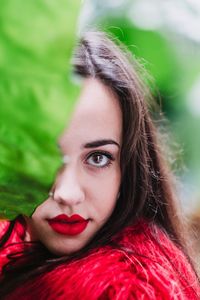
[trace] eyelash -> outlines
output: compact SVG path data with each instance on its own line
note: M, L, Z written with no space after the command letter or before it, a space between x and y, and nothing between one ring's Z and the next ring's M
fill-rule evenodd
M86 165L87 164L95 168L97 168L102 169L110 166L115 159L114 158L109 152L105 151L94 151L96 152L92 152L88 154L85 161L86 161ZM95 155L102 155L106 156L107 160L108 158L108 163L103 166L91 165L87 162L92 156L94 156Z

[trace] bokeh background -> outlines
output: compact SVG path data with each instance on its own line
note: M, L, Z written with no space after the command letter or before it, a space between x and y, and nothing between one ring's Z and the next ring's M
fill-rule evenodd
M36 205L45 198L59 164L60 160L55 144L56 137L68 119L79 90L71 81L69 74L70 59L76 36L91 28L97 28L111 33L124 43L154 79L151 88L167 119L171 138L177 149L174 167L180 181L177 188L186 213L190 213L198 209L200 205L200 52L200 2L196 0L170 0L166 1L154 0L107 0L63 1L31 0L26 2L18 0L5 0L1 2L0 20L0 171L0 216L12 217L20 212L30 213Z

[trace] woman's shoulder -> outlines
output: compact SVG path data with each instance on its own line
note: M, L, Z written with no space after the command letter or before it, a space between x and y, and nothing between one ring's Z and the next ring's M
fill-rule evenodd
M157 248L155 245L161 245L165 247L172 247L172 249L175 245L171 240L166 232L158 225L155 222L146 220L144 219L140 219L142 220L137 221L134 225L125 227L125 228L114 237L114 241L121 245L121 244L128 247L128 246L135 249L135 248L140 252L145 252L148 248L148 252L149 254L149 249L153 249L151 250L156 252Z
M167 233L159 226L153 222L150 222L145 220L141 220L133 226L126 227L116 238L117 245L118 243L124 251L129 254L129 257L138 257L145 267L149 269L149 265L156 266L156 270L164 273L169 272L179 271L187 276L189 274L195 274L192 268L188 258L181 247L173 242Z
M174 252L181 255L181 256L185 257L180 247L173 242L168 234L158 225L155 222L142 219L130 227L129 225L114 237L114 241L126 249L129 249L135 252L135 251L139 254L145 255L145 252L148 257L155 257L155 253L159 252L161 251L163 255L163 249L168 249L168 255L172 254L174 257Z
M89 299L94 300L99 299L103 300L108 299L119 299L123 300L132 299L170 299L181 300L186 299L195 300L199 299L199 287L195 275L186 260L180 263L180 256L179 249L172 245L170 241L165 241L165 236L159 228L147 222L141 221L134 226L128 227L114 238L113 245L109 245L92 250L88 255L73 261L64 263L50 272L43 275L35 281L32 281L27 288L27 296L30 289L35 292L35 298L44 294L44 285L48 287L45 292L48 299ZM154 236L154 230L157 230L158 242ZM167 249L172 247L171 252L174 250L173 256ZM41 287L41 295L38 288ZM115 241L118 246L114 246ZM161 242L163 246L158 246ZM186 277L185 272L189 273ZM185 261L184 269L182 269ZM181 257L182 261L185 259Z
M145 283L145 288L150 284L149 288L153 292L160 293L162 299L200 299L200 288L199 281L195 272L190 263L188 258L184 253L180 246L176 245L170 238L166 232L154 222L150 222L146 220L141 220L134 225L126 228L117 236L118 242L124 250L130 262L130 266L134 266L136 277L140 279L140 283ZM159 297L155 299L160 299Z
M16 251L21 249L21 245L25 235L25 221L22 215L19 216L13 220L0 220L0 277L2 272L2 268L8 263L9 259L9 255Z
M0 219L0 239L1 239L3 235L4 235L8 228L10 224L10 221L6 219Z
M24 217L21 215L20 215L13 220L3 219L0 220L0 240L4 239L4 237L6 237L5 240L6 240L6 244L9 243L14 243L23 241L26 229L26 223Z

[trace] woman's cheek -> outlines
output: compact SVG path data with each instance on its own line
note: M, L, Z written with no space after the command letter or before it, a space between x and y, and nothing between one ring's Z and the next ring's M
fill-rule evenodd
M47 212L48 210L49 205L50 207L49 202L50 202L48 198L47 200L46 200L41 204L38 206L36 208L33 214L32 213L32 218L36 217L39 218L37 217L42 217L46 210Z

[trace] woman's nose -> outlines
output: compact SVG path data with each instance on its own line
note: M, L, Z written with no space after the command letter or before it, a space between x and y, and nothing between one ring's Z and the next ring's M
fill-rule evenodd
M71 206L76 205L84 201L85 197L84 191L83 188L80 183L80 179L78 175L73 172L70 172L68 169L61 174L57 180L54 190L54 200L61 204Z

